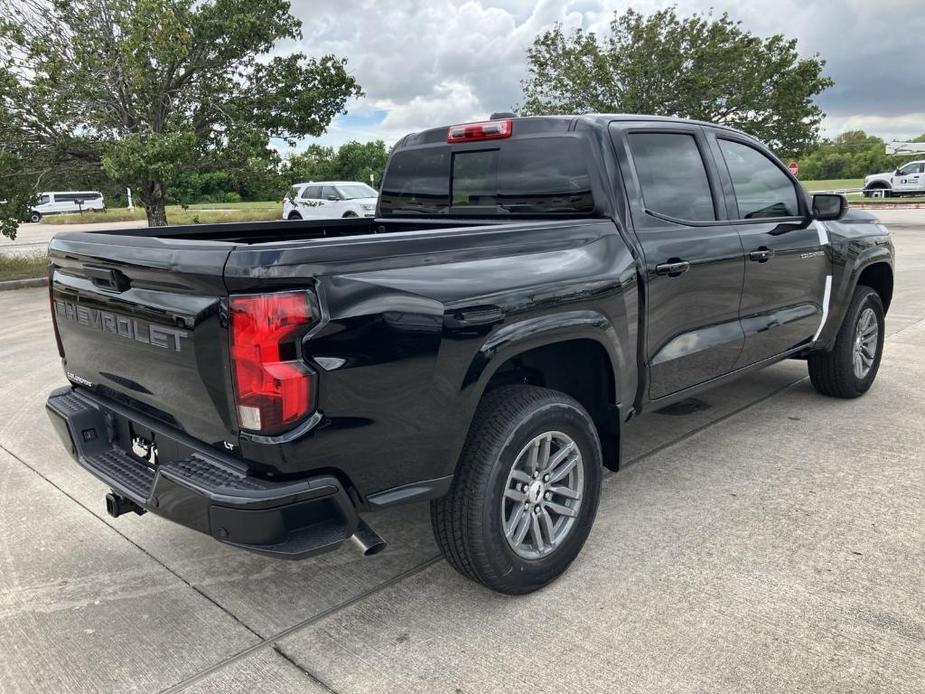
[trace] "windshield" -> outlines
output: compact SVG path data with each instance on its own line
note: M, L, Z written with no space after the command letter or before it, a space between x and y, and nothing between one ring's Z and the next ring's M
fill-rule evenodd
M445 145L400 151L392 157L383 183L380 207L382 214L469 215L473 214L492 215L584 215L592 213L594 208L586 144L577 138L559 137L507 142L492 148L455 151Z
M353 199L377 197L377 192L372 188L366 184L358 183L357 184L337 185L336 188L343 198L348 200Z

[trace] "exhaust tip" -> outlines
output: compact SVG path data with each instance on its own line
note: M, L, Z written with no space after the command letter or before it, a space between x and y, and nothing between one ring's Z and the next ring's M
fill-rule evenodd
M387 542L372 529L364 520L360 519L355 532L350 539L358 548L365 557L373 556L384 550L387 546Z

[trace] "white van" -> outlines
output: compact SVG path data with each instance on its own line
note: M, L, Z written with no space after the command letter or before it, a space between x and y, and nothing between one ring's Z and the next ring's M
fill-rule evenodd
M41 193L38 203L32 207L30 221L37 222L45 215L50 214L70 213L91 210L105 210L105 205L102 193L98 191L62 191L60 192L45 192Z

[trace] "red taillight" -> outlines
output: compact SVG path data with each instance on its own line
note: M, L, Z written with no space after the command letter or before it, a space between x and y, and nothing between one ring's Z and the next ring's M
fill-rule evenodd
M511 119L506 119L465 124L451 126L448 131L447 138L448 143L502 139L511 137L513 124Z
M299 359L297 341L314 320L307 292L288 292L276 294L230 297L230 312L231 354L238 418L241 428L264 433L274 433L286 429L306 416L314 407L313 399L314 373Z

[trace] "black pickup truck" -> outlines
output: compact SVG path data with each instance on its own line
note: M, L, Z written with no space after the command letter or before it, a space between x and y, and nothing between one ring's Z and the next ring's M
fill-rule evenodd
M375 218L194 226L56 235L49 248L51 305L59 350L70 385L51 394L46 407L66 447L79 463L113 489L106 501L111 514L153 512L237 547L286 558L308 557L353 539L368 554L385 544L359 515L406 502L429 500L435 537L449 562L463 574L502 592L524 594L560 576L582 548L596 514L603 469L620 465L621 433L626 420L785 358L806 359L813 385L825 395L850 398L867 392L878 371L893 283L893 248L888 231L867 213L848 211L841 195L809 195L763 144L740 132L703 123L639 116L503 118L409 134L395 146L387 167Z

